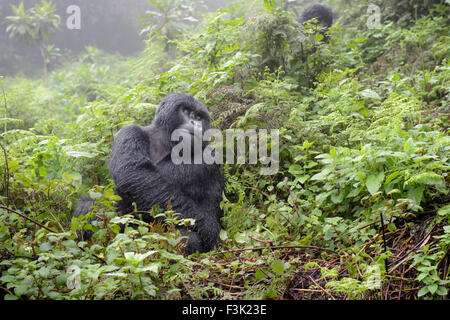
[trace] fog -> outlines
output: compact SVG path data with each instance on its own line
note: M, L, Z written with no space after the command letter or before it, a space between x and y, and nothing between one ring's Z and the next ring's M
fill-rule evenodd
M145 0L57 0L52 2L56 8L56 13L61 19L60 26L61 30L55 33L54 38L47 42L53 44L60 49L64 58L75 56L84 50L85 46L93 46L110 53L118 53L124 55L134 55L144 48L145 34L140 35L140 24L139 17L149 10L154 10ZM24 42L20 37L10 38L6 31L7 26L11 23L4 18L13 15L11 5L18 6L22 1L26 10L41 2L37 0L0 0L0 75L21 74L29 74L42 65L42 60L37 45ZM213 11L232 2L232 0L215 0L195 1L191 3L201 12Z

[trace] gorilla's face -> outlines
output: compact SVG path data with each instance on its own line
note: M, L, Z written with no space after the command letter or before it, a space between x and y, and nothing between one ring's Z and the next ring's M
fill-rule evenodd
M156 113L154 121L158 127L164 127L169 137L176 130L180 130L180 132L188 134L192 141L197 140L203 141L203 133L210 128L211 120L207 109L203 104L191 96L186 94L172 94L163 99ZM203 149L207 144L203 143Z
M198 110L195 106L189 105L181 105L178 110L180 122L178 129L187 131L190 135L196 139L202 140L204 131L209 130L209 124L208 115L203 112L202 110Z

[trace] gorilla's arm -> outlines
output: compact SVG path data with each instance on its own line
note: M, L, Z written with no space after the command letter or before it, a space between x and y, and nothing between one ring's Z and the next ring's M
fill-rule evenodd
M177 195L172 198L172 204L173 208L180 208L175 211L181 212L185 218L192 218L196 220L194 229L200 236L207 251L211 250L219 241L220 225L219 221L223 214L220 208L220 202L222 201L223 179L219 169L217 165L212 165L200 164L196 165L182 164L178 165L174 164L168 156L165 160L160 162L157 166L158 172L162 173L161 179L163 179L170 192ZM191 210L187 208L183 210L183 202L186 197L190 200L194 202L195 210Z
M199 205L182 191L179 186L184 184L183 178L183 171L169 160L163 160L158 164L152 164L150 151L154 149L151 143L148 132L144 131L142 127L135 125L130 125L120 130L115 139L109 163L109 168L115 183L116 191L123 199L130 199L137 204L138 209L144 211L150 210L152 206L158 205L162 208L166 208L169 201L176 212L182 213L184 218L195 218L196 222L193 230L203 242L203 248L198 248L198 241L189 241L187 252L210 250L219 240L218 236L220 229L216 211L211 212L210 206L202 201ZM132 211L131 203L120 203L121 209L126 213ZM173 180L169 181L164 178L160 172L167 172ZM161 155L156 155L156 158L161 158Z

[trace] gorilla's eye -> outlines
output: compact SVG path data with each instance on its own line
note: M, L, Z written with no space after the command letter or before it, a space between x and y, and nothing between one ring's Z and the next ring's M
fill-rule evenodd
M182 110L183 113L189 114L190 112L190 111L187 107L183 107Z
M190 118L196 121L200 121L201 120L201 116L200 115L193 111L191 111L189 115Z

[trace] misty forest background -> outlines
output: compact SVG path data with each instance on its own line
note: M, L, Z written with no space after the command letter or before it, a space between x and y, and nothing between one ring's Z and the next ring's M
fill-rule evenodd
M311 1L252 0L241 1L97 0L20 1L0 0L0 298L10 299L448 299L450 230L449 173L450 140L448 135L450 61L449 0L376 0L366 1L338 0L322 1L334 9L334 24L325 39L314 24L300 25L295 19ZM181 236L174 226L180 222L176 212L166 211L166 224L149 225L128 216L119 217L114 210L114 187L106 166L115 132L127 124L149 125L160 100L171 92L189 92L208 106L215 126L220 129L280 129L280 171L274 176L260 176L260 165L223 165L225 188L220 246L210 253L183 256ZM101 222L91 224L71 217L76 199L87 192L100 206ZM68 7L77 4L81 10L81 29L67 29ZM76 231L82 228L97 231L91 242L75 242Z

